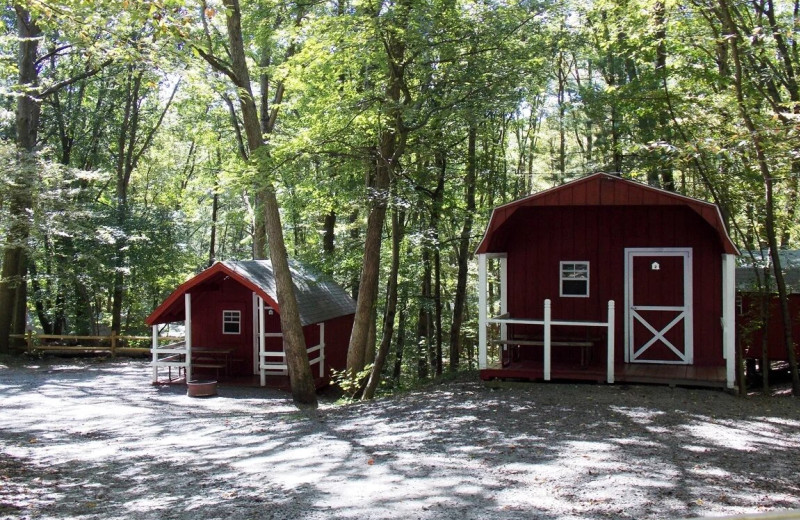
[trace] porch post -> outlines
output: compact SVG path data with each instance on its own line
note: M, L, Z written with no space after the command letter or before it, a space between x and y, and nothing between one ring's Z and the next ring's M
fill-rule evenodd
M478 283L479 291L479 349L479 356L478 365L481 370L487 368L487 263L486 254L478 254L479 274L479 279Z
M258 303L259 297L256 292L252 292L252 306L251 310L252 324L252 348L253 370L252 374L255 375L259 373L259 333L258 310Z
M505 316L508 312L508 279L507 256L502 256L499 258L500 266L500 314ZM508 325L502 322L500 330L500 339L505 342L508 338Z
M185 357L186 367L185 371L187 383L192 380L192 355L191 351L192 347L192 319L191 298L191 294L187 292L184 297L185 303L185 341L186 355Z
M265 347L265 311L263 298L259 296L258 301L259 341L259 360L260 384L262 387L266 386Z
M735 384L735 364L736 360L735 345L735 255L729 254L722 254L722 329L723 357L726 362L726 378L727 388L734 388Z
M325 322L321 322L319 325L320 331L320 348L318 356L319 356L319 376L320 378L324 377L325 348Z
M545 299L544 304L544 344L543 348L544 352L544 380L548 382L551 378L551 299Z
M158 326L153 324L152 329L152 344L151 348L152 356L152 382L157 384L158 380L158 370L157 366L158 356Z
M614 383L614 372L615 354L614 350L615 346L615 304L614 300L609 300L608 305L607 332L607 381L610 385Z

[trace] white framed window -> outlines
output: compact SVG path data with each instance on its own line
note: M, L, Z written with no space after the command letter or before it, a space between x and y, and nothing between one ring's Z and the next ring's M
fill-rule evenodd
M223 310L222 330L223 334L241 334L241 312L238 310Z
M589 297L589 261L562 261L560 264L560 297Z

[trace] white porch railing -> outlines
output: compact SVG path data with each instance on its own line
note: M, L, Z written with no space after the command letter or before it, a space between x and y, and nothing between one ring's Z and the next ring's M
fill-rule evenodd
M259 360L260 382L261 386L266 386L266 375L288 375L288 366L286 362L285 343L282 351L266 351L264 338L283 338L283 333L264 333L260 334ZM324 323L320 323L320 343L307 348L307 353L309 356L309 363L311 366L318 365L318 373L320 378L324 376L325 354L325 346ZM311 359L311 355L317 353L315 358Z
M158 325L152 325L152 344L151 348L152 356L152 384L158 384L158 369L164 367L168 369L170 382L172 380L171 370L174 366L179 373L183 369L186 383L192 379L192 321L191 294L187 292L184 296L185 312L185 324L184 341L160 346L159 341Z
M186 371L190 369L190 351L187 351L185 342L183 341L161 345L159 343L157 330L154 326L151 367L152 369L152 383L155 384L159 383L159 369L166 368L169 374L167 381L171 382L179 378L182 372L186 375ZM172 374L173 367L177 370L177 376L173 379Z
M283 333L261 333L260 337L259 358L260 386L266 386L266 375L284 375L288 374L288 368L285 357L285 348L280 351L267 351L265 348L265 338L283 338Z
M487 324L500 324L502 340L506 340L507 336L506 330L507 326L512 324L523 325L538 325L543 326L543 345L544 379L548 382L551 378L551 352L552 348L551 327L556 326L587 327L598 327L607 329L607 383L614 383L614 342L615 328L614 324L615 304L613 300L608 300L607 321L603 322L575 321L552 320L551 301L547 298L544 302L544 318L540 320L523 318L512 318L506 314L486 319Z

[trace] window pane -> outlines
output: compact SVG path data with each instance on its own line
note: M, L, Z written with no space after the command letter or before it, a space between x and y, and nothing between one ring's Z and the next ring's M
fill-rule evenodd
M561 296L588 296L589 292L589 288L588 284L589 278L589 262L565 262L561 264L560 282L561 280Z
M241 315L240 311L223 311L223 334L241 334Z
M565 295L587 295L587 280L564 280L562 284L562 293Z
M239 324L237 323L225 323L223 328L223 332L229 334L238 334L239 332Z

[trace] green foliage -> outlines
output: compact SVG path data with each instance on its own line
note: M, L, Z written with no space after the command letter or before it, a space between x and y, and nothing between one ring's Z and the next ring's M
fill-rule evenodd
M129 332L141 329L144 317L179 283L215 259L252 257L257 188L269 178L276 186L290 254L326 272L349 289L355 289L363 262L364 232L371 199L370 182L379 161L394 161L389 211L403 210L403 234L398 279L404 338L399 346L399 314L384 376L390 379L399 352L402 384L419 379L420 365L430 364L440 338L446 351L453 315L461 231L468 218L473 219L468 251L474 250L494 206L593 171L621 171L625 176L719 203L739 242L754 250L764 245L766 205L752 133L745 127L736 98L734 68L718 2L679 3L644 0L573 2L495 2L416 0L379 4L361 1L314 4L260 0L242 1L244 42L257 106L280 116L256 162L244 160L249 151L240 136L241 109L229 78L210 70L198 56L209 52L227 64L225 11L221 1L28 2L43 30L41 88L61 87L43 98L39 156L30 250L34 265L30 309L40 320L68 331L96 331L110 324L110 299L116 273L125 273L124 321ZM797 26L790 3L752 3L727 1L742 56L744 108L753 120L776 187L775 205L783 246L797 247L798 149ZM0 64L0 137L7 143L14 138L14 100L19 91L13 59ZM126 219L119 220L119 158L131 143L140 150L148 130L159 127L128 178ZM475 272L470 266L461 365L476 342ZM138 136L133 138L123 116L129 79L140 72ZM475 209L468 209L468 134L476 129ZM7 57L16 53L15 19L6 9L0 51ZM380 157L376 151L387 131L403 130L397 158ZM382 281L391 274L390 227L386 225L381 255ZM377 338L380 342L387 295L383 284L376 309ZM7 171L16 167L12 148L0 154ZM0 234L12 222L0 198ZM387 95L387 89L398 76L402 81L397 99ZM162 121L161 114L178 80L181 86ZM394 63L390 50L401 41L404 59ZM438 279L441 294L438 302L432 290Z
M331 371L331 378L334 383L343 393L343 399L350 401L357 399L363 389L372 370L373 364L365 366L364 370L354 374L345 370L340 371L334 370Z

